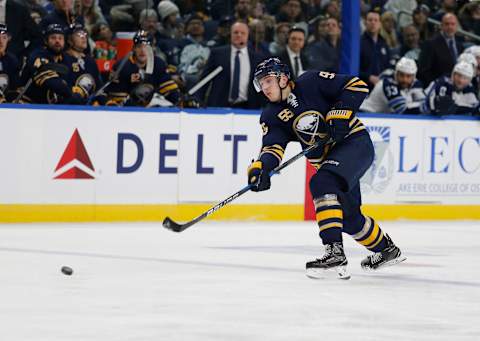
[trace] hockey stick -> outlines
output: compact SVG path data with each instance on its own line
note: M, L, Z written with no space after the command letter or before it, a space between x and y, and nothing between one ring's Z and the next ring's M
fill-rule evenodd
M202 220L228 204L251 189L254 186L250 184L240 190L219 203L212 207L207 211L190 221L184 224L177 223L168 217L165 218L162 224L165 228L169 229L175 232L181 232L198 222ZM299 159L300 158L319 146L323 140L320 140L315 143L294 156L285 162L275 168L270 172L270 176L272 176L280 172L280 171Z
M128 60L132 55L134 51L130 51L124 58L120 63L118 68L115 71L110 78L110 80L108 81L98 90L91 96L89 98L86 104L87 105L89 105L93 99L103 93L103 89L104 90L113 82L119 77L120 73Z
M206 76L188 91L188 95L190 95L190 96L194 94L201 88L206 84L220 73L223 69L223 67L221 66L219 66Z

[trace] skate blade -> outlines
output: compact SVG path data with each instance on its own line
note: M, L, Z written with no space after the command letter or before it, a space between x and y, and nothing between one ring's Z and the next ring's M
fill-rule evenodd
M306 269L306 276L312 279L320 279L335 278L343 280L347 280L351 277L346 268L346 266L338 266L338 267L327 269L312 268Z
M392 266L404 261L407 259L405 256L401 255L401 256L385 263L379 267L374 269L372 268L363 268L365 271L370 272L374 272L386 267Z

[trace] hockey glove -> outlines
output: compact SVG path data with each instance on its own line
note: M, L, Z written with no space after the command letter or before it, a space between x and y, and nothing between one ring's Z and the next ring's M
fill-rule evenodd
M452 97L448 96L436 96L434 102L437 113L442 114L453 114L455 113L456 105Z
M331 137L335 142L339 142L343 140L350 130L349 124L350 120L353 115L353 110L346 108L338 108L334 107L326 114L326 122L329 128L330 133Z
M257 192L267 190L270 188L270 178L269 174L262 169L262 161L252 161L252 162L248 169L248 182L252 187L252 191Z

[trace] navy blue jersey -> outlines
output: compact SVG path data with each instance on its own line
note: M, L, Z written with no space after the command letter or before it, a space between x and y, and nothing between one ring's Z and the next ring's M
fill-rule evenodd
M263 132L262 148L259 158L269 172L281 162L287 144L292 141L297 141L301 143L303 149L315 143L316 139L328 139L329 131L326 122L326 115L333 106L350 107L355 113L368 93L368 85L357 77L317 71L307 71L295 81L293 89L287 99L279 103L270 103L263 111L260 118L260 122ZM318 169L332 145L328 144L320 147L308 154L308 159L313 166ZM349 132L345 138L357 134L366 134L365 127L358 118L353 114L349 121Z
M443 76L432 82L426 90L427 97L423 105L423 112L430 112L436 114L468 114L476 111L478 107L479 103L478 99L473 86L470 84L461 90L456 89L452 81L451 77Z
M33 52L29 58L21 76L21 83L24 87L31 78L33 81L26 91L21 100L25 103L32 103L49 104L62 103L62 99L71 97L72 76L70 71L64 74L58 72L49 68L47 64L52 63L62 64L69 70L71 70L73 59L68 55L62 52L61 54L54 54L47 49L43 48Z
M154 90L162 95L168 100L174 104L178 103L180 96L178 86L172 79L170 75L167 71L167 66L164 61L157 57L154 57L154 66L152 74L147 74L145 68L140 68L136 63L135 57L131 56L126 62L117 79L113 80L106 90L110 100L119 104L124 103L128 96L135 87L141 84L150 84ZM121 60L114 65L113 70L115 71L123 61Z
M74 56L69 54L72 59L71 71L72 82L74 86L80 86L91 96L96 90L102 86L100 75L97 65L94 59L88 55L84 55L78 58Z
M7 92L16 90L18 85L19 65L17 58L13 54L7 53L0 57L0 99L1 101L5 100L5 96Z

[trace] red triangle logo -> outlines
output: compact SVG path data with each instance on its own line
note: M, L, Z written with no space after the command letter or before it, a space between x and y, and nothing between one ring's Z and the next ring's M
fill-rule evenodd
M95 170L82 140L78 131L76 128L56 167L54 171L57 171L72 161L77 160L93 172L96 171ZM75 166L74 166L61 174L55 177L55 179L94 179L94 177L82 170Z

